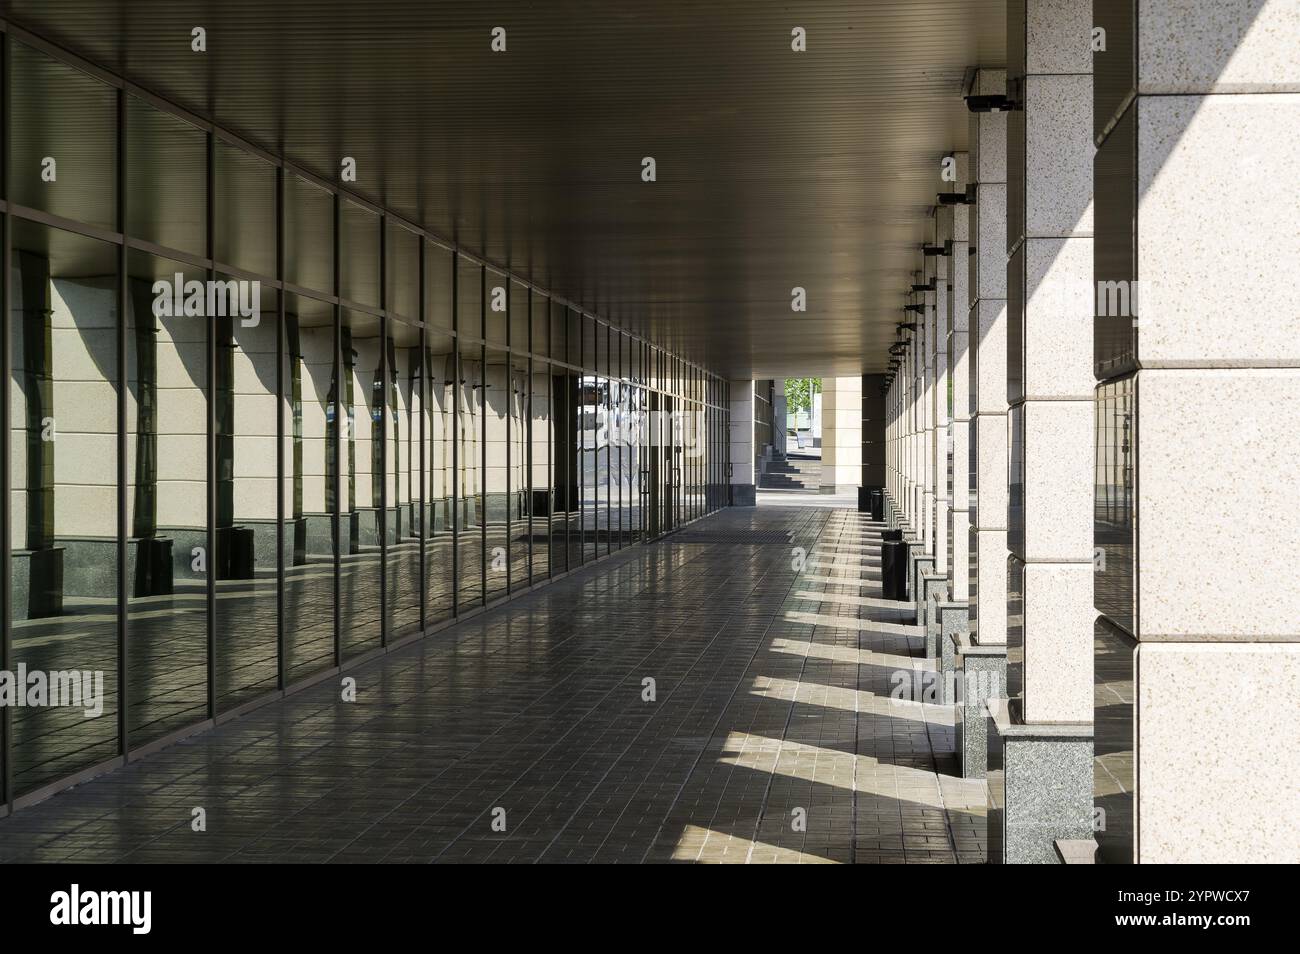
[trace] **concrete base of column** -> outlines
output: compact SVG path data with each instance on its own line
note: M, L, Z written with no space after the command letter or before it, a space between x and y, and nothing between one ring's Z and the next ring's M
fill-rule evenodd
M756 506L756 488L754 484L731 484L731 498L730 505L740 507L751 507Z
M984 646L974 642L969 631L957 631L950 635L957 656L955 684L959 694L956 700L955 722L956 749L962 778L985 778L988 767L988 719L986 703L1005 697L1006 675L1006 645Z
M1093 837L1093 729L1091 724L1025 724L1016 713L1017 700L986 702L988 743L988 830L990 863L1058 863L1055 841L1084 839Z

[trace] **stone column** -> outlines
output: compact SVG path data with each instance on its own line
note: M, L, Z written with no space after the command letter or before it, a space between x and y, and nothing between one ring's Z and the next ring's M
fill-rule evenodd
M1009 862L1056 862L1058 840L1088 839L1092 832L1092 647L1095 618L1092 595L1091 311L1089 294L1092 261L1091 8L1074 0L1008 0L1008 31L1007 244L1007 386L1009 435L1007 691L1009 702L994 721L1002 749L1001 774L991 780L990 857Z
M970 121L970 181L976 202L970 207L967 285L968 289L968 393L970 424L965 430L968 444L964 454L960 443L961 429L954 429L954 458L965 456L972 479L968 485L968 594L972 638L983 646L1006 643L1007 517L1006 283L1005 261L1007 192L1006 177L1006 113L1003 105L988 106L988 97L1006 97L1006 71L978 69L969 87ZM962 491L955 491L955 511Z
M1106 49L1095 51L1096 218L1094 359L1097 460L1095 492L1096 606L1104 617L1095 642L1097 752L1094 795L1104 826L1096 835L1105 862L1232 863L1293 861L1300 853L1300 739L1296 711L1300 690L1300 511L1300 434L1294 425L1300 396L1300 295L1293 275L1300 256L1295 174L1300 162L1300 26L1295 3L1195 0L1178 3L1131 0L1097 5L1096 25L1105 30Z
M824 378L822 385L822 453L820 489L822 493L855 494L861 482L862 462L861 427L862 401L862 376L855 375L847 377Z
M949 297L947 285L951 258L947 254L926 258L925 283L929 288L926 292L927 359L930 363L931 393L929 404L928 482L931 488L931 501L928 508L935 573L946 577L949 570L949 513L950 491L948 484L948 400L949 376L947 346L949 319L947 305ZM935 245L950 250L945 244L945 231L951 219L950 207L938 206L935 213L933 239Z
M935 311L933 291L919 291L915 297L923 310L918 317L919 364L918 455L919 473L919 525L918 530L921 552L933 556L933 532L935 497L934 448L934 407L935 403L934 368ZM919 288L931 283L935 267L934 260L937 256L926 256L922 270L917 276ZM929 229L933 236L933 219Z
M729 439L731 476L730 481L730 501L732 506L754 506L756 502L755 450L754 443L754 382L750 380L731 380L730 385L730 408Z
M969 229L970 207L964 203L940 208L940 241L952 250L946 261L946 275L939 280L946 338L942 345L949 380L947 386L949 424L944 455L947 556L946 568L950 598L955 602L967 602L969 597L969 509L971 474L969 455L970 430L969 277ZM953 153L955 181L942 184L953 193L966 195L971 173L968 153Z

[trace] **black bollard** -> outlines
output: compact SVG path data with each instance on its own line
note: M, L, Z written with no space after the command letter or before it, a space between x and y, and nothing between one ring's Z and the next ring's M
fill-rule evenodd
M902 530L900 528L882 530L882 541L886 542L893 541L902 542Z
M908 544L900 539L892 539L883 542L881 550L882 586L882 598L902 601L907 599L907 578Z
M882 488L872 488L870 498L870 511L871 519L875 522L883 522L884 518L884 498Z

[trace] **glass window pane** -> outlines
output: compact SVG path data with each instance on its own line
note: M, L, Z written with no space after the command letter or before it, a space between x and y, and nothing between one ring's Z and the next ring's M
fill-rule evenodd
M294 683L333 665L335 658L335 601L337 461L335 442L337 364L336 360L334 306L311 298L290 294L285 299L282 377L285 391L280 410L284 419L284 478L281 490L285 515L283 623L285 633L287 682Z
M10 388L11 574L8 604L12 634L11 668L23 666L30 672L80 671L90 699L84 707L17 707L12 710L10 764L15 794L22 794L117 755L118 612L117 359L117 247L80 236L15 219L11 272Z
M128 571L131 578L128 603L128 724L132 749L204 719L207 714L207 589L210 564L207 509L208 321L204 318L206 273L169 260L133 251L128 257L127 374ZM162 296L155 301L155 281ZM173 290L181 282L184 295Z
M132 96L127 99L127 231L129 235L196 255L206 255L206 198L207 136L203 131Z
M549 577L551 561L551 515L554 508L552 476L551 472L552 434L555 422L551 402L551 371L548 362L535 360L531 372L529 415L529 432L531 493L532 535L532 577L535 582Z
M390 318L388 324L388 368L386 421L386 521L385 538L387 569L387 632L390 640L418 631L420 627L421 581L420 543L421 535L421 447L420 443L422 376L419 328Z
M514 351L525 352L530 349L529 333L530 327L530 291L528 287L516 281L512 281L510 295L510 346Z
M343 659L380 646L380 556L383 473L381 466L382 418L380 411L383 389L380 328L378 317L343 308L340 329L342 427L340 431L340 510L342 526L340 576L340 643Z
M489 343L503 346L507 343L509 315L508 282L505 275L495 269L486 269L485 279L486 283L487 303L485 311L485 337Z
M485 541L487 558L486 577L487 599L492 600L505 595L508 589L510 568L509 523L510 514L509 495L510 452L509 433L510 364L508 352L489 348L486 353L483 409L485 433L484 499Z
M427 396L425 426L427 486L427 534L425 550L426 626L451 618L454 607L454 559L453 510L454 480L453 459L455 383L456 375L453 338L430 332L427 336L425 361Z
M549 299L534 292L531 299L531 322L532 326L531 341L531 349L535 354L546 356L550 354L550 340L549 323L550 304Z
M483 338L482 288L483 278L482 266L462 256L458 258L457 303L456 318L458 334L475 338Z
M510 582L512 591L526 588L531 582L530 573L533 525L530 479L531 471L529 456L531 449L528 439L530 387L529 360L525 355L511 354L510 359L510 397L509 402L510 458Z
M382 220L380 216L346 199L340 199L340 243L339 247L340 289L339 294L342 299L371 307L379 307L379 281L380 231Z
M455 261L451 250L432 242L426 242L425 307L425 320L433 328L450 331L454 328L454 310L452 296Z
M459 347L459 356L456 395L457 407L457 601L458 611L463 612L483 603L483 401L483 350L480 344L461 341Z
M550 312L550 356L556 361L567 361L567 346L566 341L568 325L568 311L565 306L555 301L551 301Z
M419 320L419 236L403 227L389 222L385 253L386 277L386 292L385 307L390 313L414 320Z
M215 182L214 224L215 257L219 263L274 277L276 266L276 170L274 166L234 146L218 140L215 145ZM325 254L332 256L332 249L327 248ZM134 166L134 153L128 153Z
M114 89L15 40L11 45L10 76L10 200L16 203L105 229L116 230L117 93Z
M285 197L284 237L285 281L326 294L334 293L333 195L298 176L286 172L284 177Z
M216 338L214 394L217 493L214 540L216 683L217 711L228 709L275 689L278 684L278 604L277 423L280 404L277 385L277 336L276 291L258 285L259 309L256 322L238 317L217 317L213 325Z

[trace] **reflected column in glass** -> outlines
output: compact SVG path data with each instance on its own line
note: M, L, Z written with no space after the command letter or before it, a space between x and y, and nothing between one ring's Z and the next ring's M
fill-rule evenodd
M337 375L334 306L305 296L286 294L282 374L285 389L282 397L284 474L281 490L285 518L283 544L284 549L283 620L285 639L287 682L297 682L335 664L335 607L337 460L335 399Z
M551 405L551 368L546 361L534 360L530 376L530 398L528 412L528 434L530 482L530 501L532 524L531 570L533 581L547 580L551 571L551 515L554 508L554 493L551 468L553 416Z
M210 563L207 508L208 354L209 321L204 315L207 295L189 296L191 287L205 288L206 273L176 262L134 251L129 255L127 334L127 570L129 575L127 633L128 728L132 749L206 718L208 710L208 576ZM227 515L232 513L233 487L230 472L217 475L216 500ZM232 360L228 349L217 364L229 407ZM184 293L179 296L154 289L160 288L180 282Z
M217 710L230 709L278 686L278 537L276 440L279 401L277 387L277 336L279 327L274 289L260 291L260 312L256 320L218 316L213 324L216 337L214 393L215 406L216 502L214 541L214 611Z
M341 404L343 416L340 432L340 646L343 659L381 645L381 555L383 470L381 466L383 377L379 318L344 308L340 313Z
M518 590L530 586L530 556L532 528L529 447L527 439L529 416L529 394L530 386L529 361L526 355L512 353L509 357L510 526L509 556L511 569L510 576L511 590Z
M421 624L421 518L420 428L423 416L420 336L418 328L391 317L388 321L385 434L386 446L385 463L387 504L385 546L387 596L386 605L388 639L392 640L419 631Z
M426 627L451 618L454 611L454 504L455 473L453 469L454 413L456 368L454 341L450 336L429 330L426 338L425 357L426 411L425 416L426 526L425 559Z
M510 510L509 450L510 356L506 351L490 348L486 350L483 396L484 433L484 511L486 558L486 599L491 600L504 596L508 590L511 562L509 524Z
M11 670L76 673L68 689L80 705L12 708L9 759L15 793L20 795L115 756L118 751L118 686L117 401L119 374L117 355L117 248L91 239L17 220L13 224L10 351L11 574L8 604L12 634Z
M484 592L483 533L483 346L477 343L460 342L458 352L458 369L456 385L457 422L456 427L457 446L456 529L457 571L456 591L458 613L482 605Z

